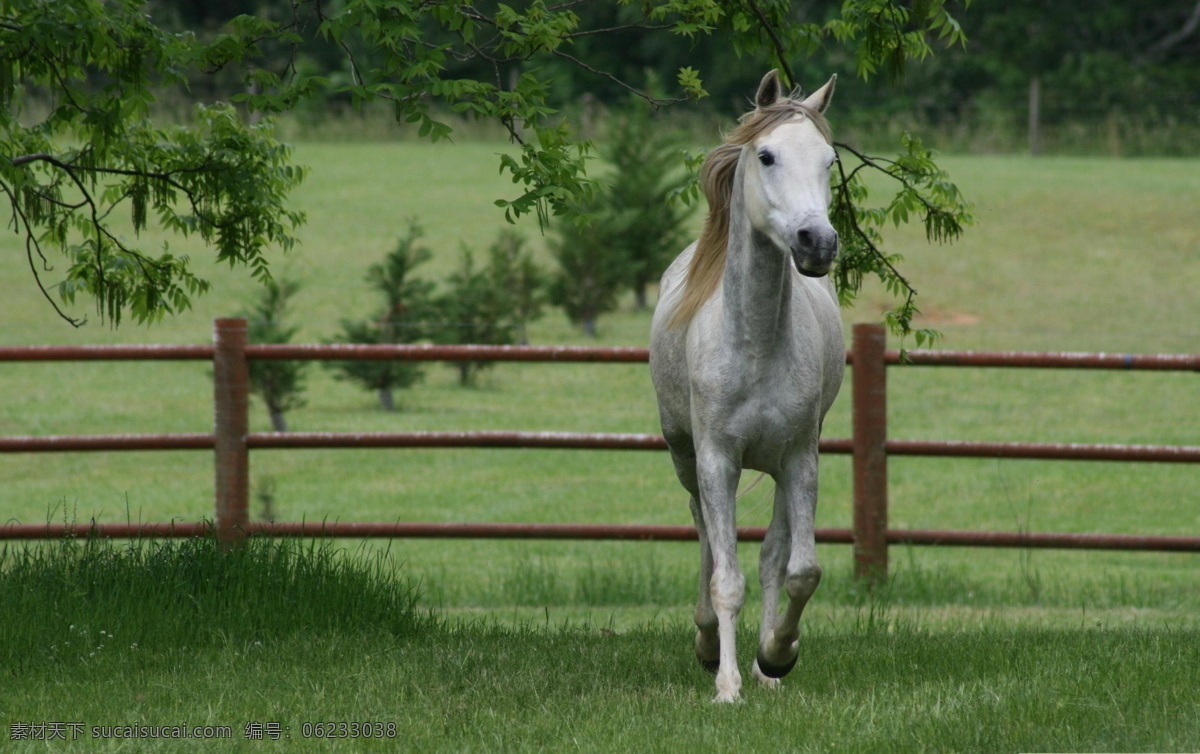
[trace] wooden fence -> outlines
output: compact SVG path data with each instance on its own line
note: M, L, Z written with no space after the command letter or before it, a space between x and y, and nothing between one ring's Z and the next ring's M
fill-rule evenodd
M695 528L684 526L507 523L337 522L331 523L251 522L249 518L249 451L272 448L396 448L417 447L666 450L659 435L522 432L294 433L252 433L248 431L249 391L248 363L252 360L369 360L598 362L635 363L648 361L647 349L585 347L382 345L249 345L245 319L216 319L213 345L0 346L0 361L189 360L212 361L214 382L214 431L210 434L173 434L0 437L0 453L91 451L204 450L214 453L215 485L214 523L69 524L0 524L0 539L40 539L76 535L123 537L195 536L215 528L217 536L231 542L249 534L284 536L496 538L695 540ZM851 366L852 438L821 440L821 452L852 455L854 511L851 529L818 529L817 541L853 544L856 574L875 577L887 574L888 544L1151 550L1200 552L1200 537L1107 534L902 530L887 527L889 456L928 456L1187 463L1200 463L1200 446L1168 446L890 440L887 433L887 371L901 364L900 353L886 349L882 325L856 324L846 361ZM909 350L903 366L1200 371L1200 355L1162 355ZM741 527L739 539L761 541L765 528Z

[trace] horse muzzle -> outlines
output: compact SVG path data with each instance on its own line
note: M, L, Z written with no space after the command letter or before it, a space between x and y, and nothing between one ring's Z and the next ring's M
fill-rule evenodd
M839 250L838 233L829 225L822 227L811 227L799 230L792 251L792 258L797 271L808 277L818 278L827 275Z

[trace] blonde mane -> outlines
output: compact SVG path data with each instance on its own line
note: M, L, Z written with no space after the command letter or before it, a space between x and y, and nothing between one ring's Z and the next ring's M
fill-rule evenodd
M737 127L727 135L722 144L709 152L700 171L699 181L708 203L709 209L685 278L683 294L669 319L672 327L686 324L712 295L723 275L729 240L730 208L734 178L743 147L778 126L799 116L810 120L827 142L832 143L832 135L828 121L821 113L794 98L783 98L771 105L758 108L742 116Z

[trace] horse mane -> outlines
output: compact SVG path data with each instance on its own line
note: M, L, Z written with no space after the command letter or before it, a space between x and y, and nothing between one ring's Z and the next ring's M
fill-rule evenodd
M763 134L796 117L803 117L810 120L827 142L832 143L830 124L823 114L793 96L780 99L772 105L757 108L743 115L736 128L725 136L723 143L709 152L699 174L699 182L710 207L684 280L684 291L670 319L670 327L686 324L712 295L723 276L729 240L730 210L734 179L743 148Z

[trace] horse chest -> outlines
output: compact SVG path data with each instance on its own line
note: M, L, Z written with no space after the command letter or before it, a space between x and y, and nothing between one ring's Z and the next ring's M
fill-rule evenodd
M748 467L768 470L777 465L779 459L800 440L814 436L820 418L817 414L820 394L819 378L812 364L796 359L742 359L711 362L707 377L694 381L692 394L693 414L702 425L700 432L721 437L740 450Z

